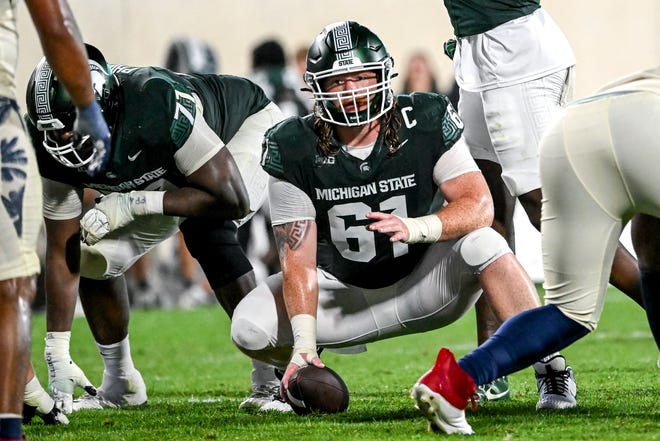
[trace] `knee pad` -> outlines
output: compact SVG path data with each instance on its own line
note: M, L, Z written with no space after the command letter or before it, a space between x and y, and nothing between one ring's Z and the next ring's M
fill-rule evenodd
M231 338L236 346L243 351L259 351L265 349L269 344L268 334L254 322L250 320L235 317L231 324Z
M212 288L222 287L251 271L253 268L239 242L237 236L237 226L231 221L221 221L212 219L196 218L188 218L179 226L186 244L192 256L198 260Z
M480 272L487 266L494 261L505 254L512 252L506 241L501 235L488 226L487 228L481 228L472 232L467 235L456 244L461 256L468 265L478 268Z

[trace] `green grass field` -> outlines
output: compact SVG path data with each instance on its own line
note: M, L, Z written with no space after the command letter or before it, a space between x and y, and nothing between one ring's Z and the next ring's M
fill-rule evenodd
M434 440L448 436L427 432L426 420L418 414L408 396L409 388L432 364L439 347L448 346L459 356L475 347L475 326L473 313L447 328L423 334L402 337L369 345L368 352L356 355L323 354L324 362L341 374L352 392L349 410L341 415L299 417L293 414L252 414L237 410L239 403L248 394L250 363L232 344L229 338L229 322L220 308L210 307L189 311L135 311L132 316L130 330L133 357L148 386L149 404L139 409L123 410L83 411L70 415L71 425L61 427L44 426L38 418L25 430L29 441L50 440L288 440ZM488 403L467 414L479 440L660 440L660 370L655 366L658 353L649 331L643 311L617 291L612 290L609 295L599 329L563 352L577 375L579 408L568 411L539 413L534 410L537 396L532 369L528 368L511 376L512 400ZM102 363L84 318L74 322L71 354L93 383L99 385L102 375ZM47 375L43 358L45 319L42 314L33 317L33 359L42 384L46 383Z

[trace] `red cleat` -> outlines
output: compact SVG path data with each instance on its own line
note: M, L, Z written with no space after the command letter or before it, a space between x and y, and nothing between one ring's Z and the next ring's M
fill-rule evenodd
M416 401L416 407L426 416L430 423L430 430L439 429L449 434L457 433L462 434L470 434L474 433L465 416L465 409L470 399L475 409L474 396L476 385L472 379L457 363L453 354L447 348L442 348L439 352L434 366L419 379L412 389L410 397Z

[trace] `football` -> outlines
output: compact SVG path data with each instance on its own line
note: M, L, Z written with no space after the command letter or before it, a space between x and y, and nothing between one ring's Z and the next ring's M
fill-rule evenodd
M295 412L299 415L314 413L329 414L343 412L349 407L349 391L343 379L334 371L327 367L319 368L313 365L307 365L294 373L289 380L287 394L287 400Z

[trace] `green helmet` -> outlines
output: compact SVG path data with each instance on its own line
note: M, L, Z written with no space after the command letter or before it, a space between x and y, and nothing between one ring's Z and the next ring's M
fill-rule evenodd
M334 124L346 126L359 126L377 119L392 108L394 96L391 84L393 61L381 39L367 28L353 21L334 23L325 27L315 39L308 51L306 69L304 79L311 89L315 102L315 114L323 120ZM374 85L341 92L325 92L321 85L324 79L341 74L366 71L375 72L379 81ZM356 103L358 99L368 101L367 109L351 111L344 107L342 100L347 100Z
M57 134L72 131L76 115L76 108L63 84L59 81L44 56L34 69L29 80L26 93L26 104L29 121L40 131L44 132L43 146L47 152L63 165L73 168L80 168L86 166L92 159L94 152L91 144L82 142L74 145L73 137L64 140ZM116 112L117 102L117 94L113 92L117 89L118 83L117 79L112 73L109 65L100 51L92 45L86 44L91 78L96 101L99 103L107 123L111 124Z

